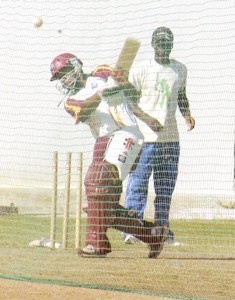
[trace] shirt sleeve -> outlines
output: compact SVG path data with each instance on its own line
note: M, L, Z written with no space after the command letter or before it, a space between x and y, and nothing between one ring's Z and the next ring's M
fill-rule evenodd
M65 110L72 116L74 117L74 119L75 123L79 123L79 117L83 103L83 101L81 100L77 100L70 98L68 98L64 105Z
M81 112L84 105L84 101L88 98L95 94L97 90L106 85L105 81L100 78L96 77L89 77L86 82L86 84L85 88L81 89L78 93L71 97L67 99L64 105L65 110L72 116L74 117L75 124L79 123L80 121L82 122L80 119Z
M180 90L184 90L182 89L186 88L187 80L187 70L186 66L182 64L180 70L180 76L181 74L180 79L181 77L180 82Z

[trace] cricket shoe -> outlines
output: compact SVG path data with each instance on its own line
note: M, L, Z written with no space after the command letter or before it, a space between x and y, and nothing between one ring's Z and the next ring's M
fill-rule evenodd
M102 258L106 257L109 252L111 252L111 250L107 249L108 250L103 250L101 253L96 251L96 249L93 245L89 245L88 243L88 245L83 248L84 249L79 249L78 252L78 256L84 257L97 258Z
M124 243L127 244L133 244L144 243L132 235L127 235L125 238Z
M158 257L163 249L164 244L167 238L169 231L169 229L166 225L165 227L156 227L152 230L156 231L154 235L159 236L159 242L154 244L150 244L148 245L149 251L148 258L154 258L154 259Z

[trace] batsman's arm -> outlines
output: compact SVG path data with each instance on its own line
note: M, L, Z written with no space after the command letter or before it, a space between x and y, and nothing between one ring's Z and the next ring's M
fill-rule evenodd
M76 124L80 122L84 122L96 109L99 105L102 99L102 97L107 97L120 92L121 91L125 89L126 81L122 83L122 71L121 73L119 72L115 79L119 79L117 81L118 84L114 86L109 87L101 87L91 96L84 100L79 100L68 98L64 106L67 112L74 117L75 123ZM97 77L97 72L92 75ZM111 71L109 75L111 75Z
M88 98L84 100L77 100L69 98L65 103L64 107L67 112L74 117L75 123L76 124L80 122L84 122L92 113L92 112L96 110L101 101L101 94L97 91L95 94Z
M66 101L64 106L67 112L74 117L75 123L76 124L80 122L84 122L96 109L99 105L102 99L102 95L106 97L120 92L125 87L121 86L117 86L117 87L106 88L102 88L96 92L91 96L84 100L78 100L72 99L70 98Z

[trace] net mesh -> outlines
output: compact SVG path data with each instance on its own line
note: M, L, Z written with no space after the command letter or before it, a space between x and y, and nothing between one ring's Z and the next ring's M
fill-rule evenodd
M234 282L234 210L235 206L234 189L234 140L235 134L234 67L235 21L233 0L219 1L206 0L190 1L181 0L157 1L121 1L27 0L22 1L0 0L0 64L1 68L0 153L1 164L0 177L0 248L1 258L0 277L106 289L110 289L188 299L231 299L235 297ZM88 127L83 124L76 125L61 106L57 106L62 97L50 81L50 63L56 55L66 52L73 53L83 61L85 73L89 73L102 63L114 66L124 41L128 37L136 38L142 43L134 63L137 64L145 59L152 59L154 54L150 44L153 30L160 26L170 27L174 34L174 46L171 56L185 64L188 70L187 91L192 113L196 121L196 128L189 133L180 112L176 111L181 147L178 179L172 198L170 214L170 224L175 236L175 244L166 244L158 260L148 260L146 244L126 244L120 232L110 229L108 233L112 246L112 253L105 259L86 259L76 256L76 214L78 207L78 193L82 195L81 206L86 203L84 187L79 178L81 165L78 161L79 154L83 153L82 168L82 183L91 162L94 140ZM67 183L67 155L72 152L68 230L68 245L66 249L61 248L63 237L63 221ZM54 193L53 156L58 151L58 164L55 250L50 249L52 200ZM145 219L154 219L154 197L153 178L150 177ZM81 210L81 245L85 244L86 213ZM32 24L36 16L42 17L43 25L37 28ZM127 184L125 179L121 203L123 203Z

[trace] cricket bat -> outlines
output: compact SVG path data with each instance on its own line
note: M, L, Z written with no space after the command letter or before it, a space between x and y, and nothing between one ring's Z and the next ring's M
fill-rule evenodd
M121 51L115 65L114 70L121 70L126 74L128 74L131 67L137 54L139 48L141 43L136 39L128 37L125 41Z

